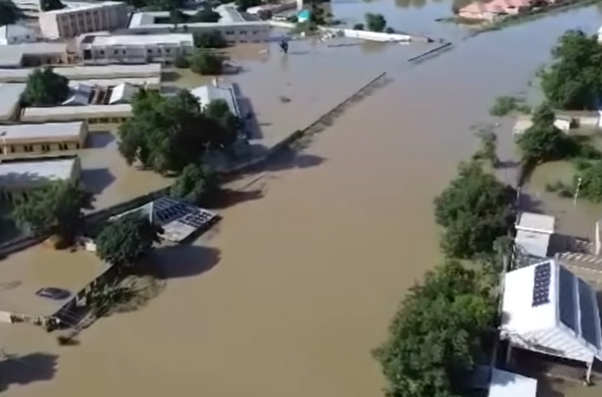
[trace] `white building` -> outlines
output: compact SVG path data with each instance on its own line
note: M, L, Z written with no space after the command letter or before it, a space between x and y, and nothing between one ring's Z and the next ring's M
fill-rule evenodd
M27 43L32 43L37 41L37 34L31 29L27 27L20 25L6 25L4 26L0 26L0 45L9 45Z
M20 197L27 198L27 194L30 190L48 185L51 182L63 180L63 181L76 180L81 176L81 166L79 158L72 156L68 158L52 159L47 159L35 161L3 161L0 165L0 200L6 200L10 201Z
M21 121L27 123L65 122L78 121L87 121L90 125L90 129L94 129L94 124L119 124L132 116L132 108L130 104L118 104L116 105L99 105L77 106L39 107L31 107L24 109L21 115Z
M257 43L270 41L272 27L269 21L246 21L233 7L227 6L219 6L215 11L219 13L221 17L220 21L213 23L198 22L181 24L177 27L183 31L194 33L212 32L216 31L222 34L226 41L231 44L244 43ZM132 14L127 30L132 34L153 34L166 33L172 31L175 26L171 23L155 23L158 18L164 19L169 18L169 12L141 12ZM186 14L195 14L195 11L185 11Z
M488 397L536 397L538 381L535 379L527 377L514 373L494 368L493 368L490 381Z
M79 149L83 147L88 134L87 123L83 122L72 122L70 123L21 124L5 125L0 127L0 141L2 149L2 153L14 157L20 154L45 153Z
M41 43L25 43L2 46L0 50L0 68L16 68L45 65L69 63L75 60L74 55L69 53L67 43ZM2 74L6 71L3 69Z
M237 117L241 117L241 116L236 95L232 86L203 85L195 88L191 90L191 94L195 96L199 101L202 108L206 107L211 101L218 100L222 100L226 102L231 112Z
M517 120L513 128L513 132L514 136L522 134L529 128L534 124L530 118L524 118L522 117ZM562 117L557 117L554 122L554 126L564 132L569 134L572 124L572 120L568 118Z
M55 67L52 71L67 78L71 81L76 80L91 80L98 79L102 80L115 79L127 79L131 78L135 79L160 78L162 69L160 64L147 64L143 65L123 65L89 66ZM36 69L31 68L9 69L0 69L0 83L4 82L11 83L25 83L29 75ZM0 50L0 60L2 55Z
M132 64L156 62L163 64L171 64L179 55L190 56L194 49L194 39L192 34L163 34L161 35L140 35L106 36L95 35L84 38L80 45L80 55L84 63L99 65L117 63Z
M511 346L562 358L588 363L588 375L595 359L602 359L602 341L599 309L595 291L585 282L554 260L547 261L505 273L502 312L501 338L508 340Z
M544 259L549 257L549 250L551 237L555 232L555 218L548 215L524 212L518 214L515 226L516 231L515 242L516 246L522 254L526 255L537 261Z

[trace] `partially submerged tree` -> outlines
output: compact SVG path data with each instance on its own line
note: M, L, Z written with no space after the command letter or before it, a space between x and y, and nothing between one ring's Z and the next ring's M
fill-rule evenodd
M40 68L35 70L28 76L26 89L24 93L24 99L27 105L32 106L49 106L61 104L68 98L70 91L67 78L61 75L57 74L50 68Z
M57 181L28 193L27 197L20 198L16 202L13 214L15 221L22 226L26 227L37 233L50 232L60 237L63 243L70 243L80 225L84 209L92 209L93 195L85 190L81 183Z
M66 7L65 6L60 0L41 0L40 3L40 10L44 12L59 10L60 10Z
M152 248L154 243L160 242L159 234L162 230L151 222L148 216L143 216L137 213L127 214L107 223L103 228L95 240L98 257L102 260L115 266L123 268L133 265L139 259L148 253Z
M220 189L220 183L218 175L209 167L195 164L190 164L184 168L182 172L171 187L171 195L197 205L202 205L211 200Z
M220 14L215 11L208 5L201 8L193 17L189 19L191 22L195 22L214 23L220 21Z
M435 199L435 215L437 223L445 229L442 241L442 248L448 256L457 258L466 259L474 258L478 254L494 252L493 242L499 237L506 235L514 219L513 205L516 195L514 189L498 181L495 176L485 172L477 161L460 164L458 176L450 182L449 186Z
M220 32L216 30L216 31L194 34L194 43L197 48L204 48L209 49L213 48L218 49L227 47L227 42L223 36Z
M365 16L367 30L377 32L383 32L387 24L386 20L382 14L367 13Z
M466 268L455 262L448 262L427 274L423 283L412 288L395 315L389 327L389 337L381 347L375 350L375 356L381 364L384 375L388 382L387 397L423 397L427 396L448 397L456 397L462 395L468 386L467 381L482 350L481 342L484 334L493 329L495 310L495 304L490 290L490 286L484 283L478 272Z
M493 131L489 130L482 130L476 134L480 141L480 146L479 150L475 153L474 158L478 160L484 160L488 162L494 168L498 167L499 159L497 153L497 135Z
M223 57L209 50L203 49L198 49L194 54L191 60L191 70L195 73L202 75L220 75L223 71Z
M552 63L540 72L541 87L547 99L554 108L570 110L583 110L587 109L596 110L599 105L602 94L602 69L600 65L602 57L602 49L595 35L588 35L580 30L569 30L559 38L557 45L552 50Z
M0 1L0 26L8 25L13 24L18 20L18 15L13 4L7 1Z

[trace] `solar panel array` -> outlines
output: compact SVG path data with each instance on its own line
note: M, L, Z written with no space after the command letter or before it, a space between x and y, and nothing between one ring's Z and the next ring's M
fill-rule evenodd
M596 321L598 317L594 303L594 297L592 291L587 283L578 278L579 304L581 315L580 314L581 333L582 337L588 342L597 348L600 348L599 339L597 333L597 329L594 321Z
M159 219L160 223L168 223L174 220L185 216L198 209L197 208L188 204L180 202L179 201L164 197L154 202L154 216Z
M206 210L201 209L197 209L197 211L188 214L179 220L179 222L197 229L201 228L207 225L216 215Z
M547 262L536 266L534 272L534 280L533 295L532 306L536 307L550 302L549 294L550 290L551 274L551 264Z
M559 317L561 322L576 333L578 334L579 332L577 321L578 312L576 304L576 279L574 275L562 266L560 266L558 275L559 279Z

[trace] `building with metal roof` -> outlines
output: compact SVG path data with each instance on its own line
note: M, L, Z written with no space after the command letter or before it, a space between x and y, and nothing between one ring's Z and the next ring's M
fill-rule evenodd
M116 104L125 104L130 103L136 93L139 93L140 87L128 83L124 83L114 87L111 93L109 100L109 104L113 105Z
M0 121L3 122L14 119L17 114L20 107L20 103L21 97L26 88L26 84L4 84L0 83Z
M143 65L118 65L96 66L82 66L54 67L53 71L71 80L109 79L146 78L161 78L161 64L145 64ZM35 68L21 68L19 69L0 69L0 82L22 83L26 82L29 75ZM0 58L2 57L0 50Z
M526 212L522 212L518 214L515 226L516 231L515 242L517 248L520 249L522 254L532 257L535 261L539 261L545 258L549 257L549 250L551 237L555 232L555 225L556 221L553 216Z
M29 124L0 125L0 143L3 155L9 155L13 157L19 154L46 153L55 151L74 150L84 147L88 132L87 126L86 122L78 121L80 122L61 123Z
M218 100L222 100L226 102L230 110L236 117L241 117L236 94L232 86L228 85L204 85L195 88L190 91L199 101L202 108L206 107L211 101Z
M113 124L120 123L132 116L132 107L128 104L119 104L115 105L99 105L77 106L38 107L30 107L23 110L20 118L22 122L29 123L64 122L75 121L88 121L89 124Z
M71 58L68 54L68 47L66 43L50 43L42 42L40 43L28 43L3 46L0 52L0 68L18 68L22 66L34 66L65 63L69 62Z
M490 383L488 397L536 397L537 395L538 380L514 373L494 368L492 370Z
M69 97L61 104L64 106L86 106L90 104L91 100L94 95L95 91L95 86L79 83L75 84L70 84L70 90Z
M0 163L0 199L5 200L13 200L18 197L26 196L27 192L33 189L45 186L52 182L62 180L75 180L79 178L81 174L81 166L79 158L75 156L52 159L45 158L45 159L21 161L22 160L5 160Z
M502 338L508 340L511 346L549 355L587 363L590 371L594 360L602 358L602 333L599 307L594 289L555 260L551 259L543 262L505 273L502 309L502 323L500 330Z

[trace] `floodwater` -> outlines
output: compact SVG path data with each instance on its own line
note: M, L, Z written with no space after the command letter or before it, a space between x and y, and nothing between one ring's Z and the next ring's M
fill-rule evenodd
M357 57L335 70L317 70L313 72L342 74L378 63L396 80L352 108L319 136L307 150L270 168L234 203L222 211L223 218L215 233L190 246L159 250L170 283L161 295L139 311L103 319L82 334L80 347L58 347L52 336L30 326L0 325L0 340L5 353L18 355L20 359L2 362L2 376L9 385L6 397L69 396L105 397L109 395L263 397L378 397L384 384L379 368L369 352L385 338L387 324L404 292L441 259L438 250L438 232L432 217L432 200L454 174L456 165L477 147L471 125L491 122L486 111L496 96L523 91L539 66L546 61L550 47L564 30L580 26L593 33L600 24L595 6L502 31L485 34L458 44L454 50L413 68L404 62L398 45L368 55L356 47ZM511 155L509 122L499 129L503 158ZM584 397L598 395L600 390L572 387L567 395ZM300 56L290 58L288 62L307 62ZM265 90L280 90L266 81ZM543 397L558 396L553 391Z

